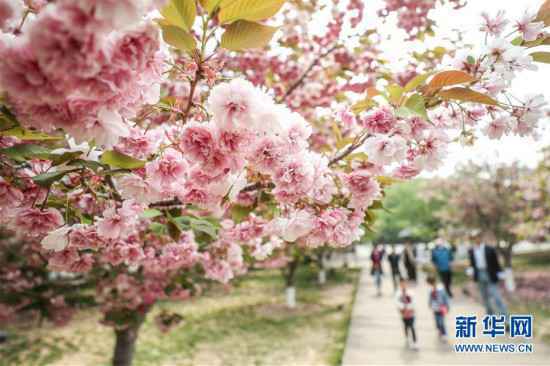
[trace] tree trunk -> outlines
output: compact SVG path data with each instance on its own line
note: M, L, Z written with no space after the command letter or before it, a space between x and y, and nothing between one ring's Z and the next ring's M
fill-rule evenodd
M318 256L317 259L318 264L319 268L318 277L318 285L322 285L326 284L326 279L325 260L325 256L323 251L321 251Z
M513 244L509 243L505 248L504 253L504 262L505 268L504 272L505 280L505 286L508 292L513 292L516 286L512 266L512 254Z
M138 337L140 327L143 322L144 316L142 320L141 318L137 323L131 325L127 328L118 330L115 330L116 340L113 361L113 366L131 366L133 361L134 354L136 341Z
M291 308L295 308L296 304L295 295L295 290L294 283L296 270L299 264L299 258L294 258L294 260L289 263L285 274L286 292L286 299L287 307Z
M513 245L511 244L507 244L503 251L504 261L504 263L505 267L510 268L512 268L512 251Z

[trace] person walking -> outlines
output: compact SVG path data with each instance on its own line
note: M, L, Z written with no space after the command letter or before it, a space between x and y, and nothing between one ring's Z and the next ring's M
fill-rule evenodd
M408 289L407 285L407 281L404 279L400 279L400 287L396 295L397 306L400 313L401 317L404 327L404 331L406 339L406 343L408 347L415 350L418 349L417 344L417 340L414 322L415 322L414 300L412 292Z
M447 335L445 323L445 317L449 310L449 299L445 288L438 284L435 276L431 275L426 279L430 286L429 299L429 306L432 310L434 314L435 322L439 333L439 337L441 341L446 342L447 338Z
M385 253L383 247L380 245L376 245L373 250L371 254L371 275L373 275L375 280L375 284L377 288L377 295L381 297L382 291L381 292L383 270L382 269L382 261Z
M499 287L499 280L502 275L502 268L498 258L496 249L492 246L486 245L483 242L481 233L474 233L471 237L474 246L468 250L469 256L470 264L473 269L474 280L477 284L485 307L486 313L491 315L495 313L495 307L500 315L508 315L508 309L502 297Z
M446 290L448 295L452 298L453 295L451 289L452 279L452 275L451 264L454 259L453 253L451 249L444 245L443 240L438 239L435 247L432 251L431 259Z
M397 291L399 282L402 277L400 271L399 264L401 255L396 251L395 245L392 245L391 250L387 258L390 265L392 277L392 279L394 291Z
M404 253L404 262L407 273L407 278L411 281L416 281L417 276L416 259L416 249L410 241L407 241L405 246Z

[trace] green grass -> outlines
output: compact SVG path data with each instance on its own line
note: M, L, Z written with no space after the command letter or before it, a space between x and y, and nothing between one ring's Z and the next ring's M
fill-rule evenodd
M524 254L520 255L516 255L513 259L513 266L516 271L535 270L550 270L550 251L545 252Z
M252 365L295 364L340 365L350 319L353 298L359 276L357 270L338 270L327 276L327 284L321 288L316 284L317 274L313 267L305 266L298 271L296 281L298 307L290 311L284 305L284 281L279 271L253 271L235 283L229 292L220 286L214 286L201 297L186 303L163 302L157 305L142 327L138 341L134 365L141 366L174 364L181 365ZM97 324L100 314L96 311L89 311L66 328L48 328L25 330L15 330L15 335L7 346L0 346L0 365L65 365L69 364L88 365L109 365L114 339L111 329ZM154 324L154 317L162 310L179 313L184 320L167 334L163 335ZM33 351L29 353L29 345L33 345ZM9 359L3 356L17 354Z

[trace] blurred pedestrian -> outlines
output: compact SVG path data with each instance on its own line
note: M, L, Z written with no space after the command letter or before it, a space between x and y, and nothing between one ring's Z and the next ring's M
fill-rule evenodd
M452 251L449 247L445 246L442 239L437 239L435 248L432 251L431 259L437 271L441 281L444 285L448 295L452 297L451 285L452 283L452 273L451 264L454 259L454 256Z
M403 322L405 335L406 339L406 343L409 348L416 350L417 348L417 340L414 322L415 322L414 300L412 292L408 288L406 279L400 279L400 287L396 295L396 299L398 308Z
M391 247L391 251L388 256L387 258L390 265L392 277L392 279L394 291L397 291L399 282L402 277L401 274L399 266L400 259L400 255L397 251L394 244Z
M449 301L447 293L444 287L437 283L436 276L430 275L427 279L428 284L430 285L429 302L429 306L432 310L434 314L435 321L439 334L440 340L446 342L447 338L447 335L445 323L445 317L448 312L449 308Z
M417 267L416 269L417 264L416 255L417 257L416 249L413 245L411 241L407 241L405 246L404 253L404 262L407 272L407 278L411 281L416 281L417 275Z
M471 266L473 270L474 279L479 288L481 297L487 314L495 314L495 305L500 315L508 315L508 310L500 292L499 285L499 281L503 275L502 268L499 261L496 250L493 246L487 245L483 242L482 234L478 232L474 232L471 236L474 245L468 251Z
M383 270L382 269L382 261L385 253L383 247L380 245L376 245L373 250L371 254L371 275L373 275L375 280L375 284L377 289L377 295L381 297L382 291L381 292Z

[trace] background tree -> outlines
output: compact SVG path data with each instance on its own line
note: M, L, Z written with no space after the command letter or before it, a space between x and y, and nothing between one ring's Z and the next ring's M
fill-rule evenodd
M417 179L403 183L395 184L387 189L385 197L383 201L384 210L378 210L376 214L376 221L373 227L374 232L368 233L366 237L371 240L377 243L403 243L404 239L406 238L416 242L429 242L436 238L438 233L442 226L440 218L436 216L436 212L444 206L444 202L436 198L426 200L423 193L430 182L422 179Z
M523 202L522 209L516 212L516 226L515 231L520 238L537 242L542 242L550 240L550 146L542 150L543 156L541 160L535 169L526 173L519 182L520 190L518 199Z
M493 166L487 163L480 165L471 163L460 168L455 174L448 178L441 179L429 186L428 190L439 196L440 200L447 203L440 208L438 214L443 224L458 232L465 228L468 232L476 231L481 232L498 250L504 259L505 266L511 268L512 264L512 249L519 239L515 227L517 220L516 213L523 205L520 195L522 191L520 183L524 176L527 176L527 169L521 167L517 164Z

